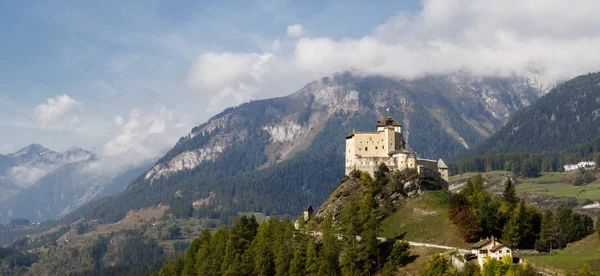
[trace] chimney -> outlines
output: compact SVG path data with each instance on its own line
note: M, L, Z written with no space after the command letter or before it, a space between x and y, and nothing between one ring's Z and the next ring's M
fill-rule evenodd
M494 235L491 236L492 243L492 247L495 247L496 245L496 243Z

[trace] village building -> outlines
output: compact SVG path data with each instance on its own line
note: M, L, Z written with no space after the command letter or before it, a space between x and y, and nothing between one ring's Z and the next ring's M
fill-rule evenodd
M306 221L310 220L313 216L314 211L312 206L310 203L309 206L304 210L303 215L305 221Z
M499 242L498 243L493 235L492 237L484 240L479 241L471 246L472 254L473 258L476 258L478 263L482 268L487 258L501 260L505 256L510 256L512 259L512 250L507 246Z
M577 170L580 168L592 168L596 166L596 163L592 161L583 161L576 164L568 164L564 165L564 168L565 172L576 170Z
M390 116L377 120L376 132L355 132L346 137L345 168L345 172L348 176L353 169L368 172L372 177L382 162L391 170L416 169L420 175L432 177L441 180L448 181L448 168L442 159L435 160L429 159L419 158L410 152L406 150L406 144L403 138L402 131L402 125Z

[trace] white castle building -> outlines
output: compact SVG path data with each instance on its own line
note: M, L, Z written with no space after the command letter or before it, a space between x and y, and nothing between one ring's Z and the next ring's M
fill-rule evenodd
M435 177L441 177L443 180L448 181L448 168L442 159L436 160L417 158L405 149L405 144L402 134L402 127L400 123L390 116L377 121L377 132L356 132L346 137L345 168L346 175L354 169L367 172L373 176L381 163L385 163L390 170L403 170L409 168L416 169L420 175Z

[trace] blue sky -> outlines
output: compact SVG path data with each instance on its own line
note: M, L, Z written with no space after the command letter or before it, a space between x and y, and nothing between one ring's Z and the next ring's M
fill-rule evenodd
M132 108L152 112L163 106L182 116L182 122L189 124L176 135L184 135L193 125L200 124L217 109L203 112L196 107L195 101L202 102L202 97L190 91L185 82L187 72L197 56L208 51L261 52L270 47L272 40L286 35L287 25L299 24L310 29L312 34L334 38L359 37L399 11L417 8L418 2L389 1L370 5L349 1L296 1L128 1L1 1L0 6L0 32L4 37L0 46L0 126L4 133L0 139L0 153L7 153L34 142L59 150L74 146L90 148L100 152L104 141L110 138L115 116L127 117ZM61 121L40 128L32 116L35 107L59 95L66 95L82 104L77 116L81 122L74 130ZM299 87L290 87L285 93L290 93Z
M137 156L130 163L159 156L192 128L225 108L254 99L288 95L312 80L333 73L350 69L366 74L375 74L401 78L411 78L433 73L448 73L465 69L475 75L497 75L518 74L533 78L545 85L598 69L600 41L600 18L594 12L600 8L597 1L583 0L574 5L568 1L509 0L505 1L463 0L425 0L421 1L0 1L0 153L12 152L30 143L39 143L56 151L75 146L93 150L102 156Z

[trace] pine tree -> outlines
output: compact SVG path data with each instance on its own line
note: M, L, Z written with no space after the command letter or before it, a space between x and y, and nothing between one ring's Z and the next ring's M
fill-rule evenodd
M258 275L265 276L274 274L274 256L272 250L272 241L275 219L270 219L265 222L258 228L258 232L251 245L249 251L252 255L253 261L254 275Z
M361 238L360 243L360 247L357 261L362 268L362 272L366 275L370 274L372 261L376 260L379 256L377 235L379 228L379 223L377 219L375 201L370 193L364 194L364 196L359 205L359 218L362 230L360 234Z
M502 198L502 200L503 200L508 203L512 206L516 206L516 204L518 204L520 200L517 195L515 186L509 178L506 183Z
M341 259L340 264L342 275L354 276L355 275L363 275L362 268L358 265L362 263L359 255L360 247L355 238L348 240L344 249L341 254Z
M321 224L322 236L322 247L319 252L318 265L318 275L340 275L339 266L339 251L340 247L339 243L338 238L333 228L333 224L332 219L330 215L326 215L325 218Z
M318 275L319 266L318 259L318 254L316 246L312 240L308 240L306 252L305 273L306 276L311 276Z
M184 258L184 267L181 275L188 276L192 276L197 275L196 262L196 256L198 253L201 246L209 246L211 237L210 233L208 229L204 229L201 234L199 238L193 240L193 241L188 249Z
M290 268L289 275L292 276L304 276L305 274L305 270L306 258L305 251L304 253L305 248L296 248L294 251L294 256L290 264Z
M554 217L553 211L547 210L544 214L542 218L541 224L540 239L536 243L535 248L539 251L550 251L557 248L557 242L556 237L557 233L556 224Z

